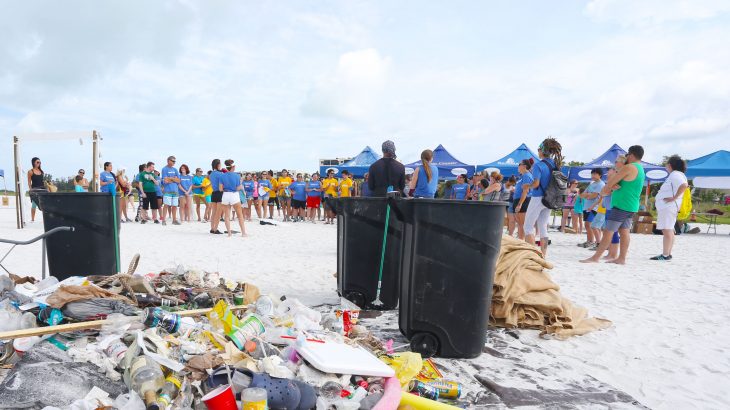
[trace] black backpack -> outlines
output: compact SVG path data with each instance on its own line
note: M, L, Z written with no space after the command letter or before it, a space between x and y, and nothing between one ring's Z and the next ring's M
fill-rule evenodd
M544 187L544 194L542 198L542 202L545 207L551 209L562 209L565 203L565 198L568 180L567 176L558 169L554 168L548 161L544 160L543 161L547 166L550 171L550 178L547 187Z

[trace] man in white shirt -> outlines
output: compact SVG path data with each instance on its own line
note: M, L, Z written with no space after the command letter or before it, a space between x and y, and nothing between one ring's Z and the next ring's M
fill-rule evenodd
M662 231L663 236L663 254L650 258L651 260L668 261L672 259L671 253L674 242L674 227L683 197L688 187L687 179L684 173L686 170L686 163L681 157L674 155L668 159L666 166L669 175L660 188L655 198L655 206L658 212L656 228Z

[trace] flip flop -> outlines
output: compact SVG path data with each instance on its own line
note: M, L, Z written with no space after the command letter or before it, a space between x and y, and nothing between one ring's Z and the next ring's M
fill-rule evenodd
M266 389L268 394L268 402L269 408L299 409L300 403L302 398L302 394L300 388L293 380L287 379L274 378L264 373L255 373L246 369L239 369L239 371L252 378L251 383L249 387L257 387Z
M299 388L301 394L301 398L297 410L308 410L316 408L317 395L314 387L307 383L302 381L296 380L292 380L295 385Z

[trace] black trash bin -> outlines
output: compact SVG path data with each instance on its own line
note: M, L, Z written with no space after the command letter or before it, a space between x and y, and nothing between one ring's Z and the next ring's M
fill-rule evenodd
M119 219L113 216L113 200L117 201L117 212L119 212L118 198L107 193L43 193L39 194L40 205L43 210L43 218L45 232L60 226L69 226L74 228L74 232L60 232L50 236L45 240L50 274L61 280L73 276L106 275L116 274L119 270L117 263L118 240L115 240L115 225L119 233Z
M337 240L337 281L339 294L361 307L371 306L376 297L381 256L387 203L385 198L338 198L335 203L338 217ZM399 293L402 238L402 224L391 212L388 230L380 299L383 304L382 309L395 309L398 304Z
M503 220L507 203L501 202L466 201L429 199L415 199L393 202L397 216L404 221L403 234L404 239L399 317L399 329L411 342L411 349L426 357L435 356L450 358L474 358L481 354L486 338L494 273L503 231Z

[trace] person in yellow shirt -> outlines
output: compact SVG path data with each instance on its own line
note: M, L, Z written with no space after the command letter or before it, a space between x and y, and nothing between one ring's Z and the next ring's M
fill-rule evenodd
M270 220L273 215L273 210L275 204L279 215L281 214L280 204L277 193L278 193L278 185L277 178L275 178L272 170L268 170L269 179L271 186L271 190L269 200L268 202L269 206L269 212Z
M338 198L338 188L339 184L337 179L334 176L334 170L330 169L327 172L327 177L322 182L322 188L324 191L325 199L324 203L325 207L325 224L334 224L334 219L336 215L334 208L330 203L331 198Z
M350 172L345 169L342 173L343 177L339 184L339 189L340 197L349 197L353 196L352 191L354 184L353 180L352 180Z
M291 193L289 188L293 181L286 169L283 169L280 174L277 180L278 194L279 202L284 212L284 221L290 221L291 209Z
M206 175L201 183L201 187L203 191L203 195L205 200L206 206L203 221L208 222L212 216L211 213L212 209L211 202L211 197L213 192L213 188L210 179L210 175L212 171L208 171L208 175Z

